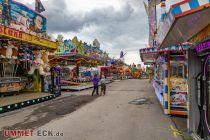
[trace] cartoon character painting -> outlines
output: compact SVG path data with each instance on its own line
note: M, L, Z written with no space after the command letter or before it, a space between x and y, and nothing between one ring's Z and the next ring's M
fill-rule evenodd
M37 15L36 15L33 20L33 24L31 26L30 24L29 30L32 32L38 33L42 33L43 23L43 18L41 16Z
M23 32L29 33L30 18L28 16L26 11L22 11L21 14L18 15L16 21L11 22L11 27L21 31L25 31Z
M46 33L46 18L41 15L33 10L24 5L12 0L0 0L0 12L1 18L0 16L1 24L12 27L13 28L17 30L32 34L38 36L47 38L45 37L47 37L45 33Z
M11 18L11 9L10 0L4 0L2 3L2 24L9 26L10 26Z

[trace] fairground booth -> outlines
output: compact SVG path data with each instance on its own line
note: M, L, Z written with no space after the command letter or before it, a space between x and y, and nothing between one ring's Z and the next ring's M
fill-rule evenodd
M210 135L210 129L209 125L210 121L210 111L209 78L209 55L210 15L209 17L210 9L210 0L182 0L184 1L172 5L168 13L162 13L161 20L155 39L157 42L156 46L158 54L155 58L155 63L161 63L155 66L155 72L157 76L154 80L155 90L159 93L155 93L163 97L163 100L160 100L164 108L164 112L167 114L176 115L188 115L188 122L187 124L189 131L194 139L201 139L208 140ZM156 82L160 79L163 84Z
M59 67L51 67L49 63L48 54L56 50L57 46L57 43L50 40L46 33L46 24L47 20L45 17L24 5L14 1L8 1L0 0L0 4L1 14L0 22L2 23L0 26L0 97L0 113L6 112L12 110L20 108L55 98L56 96L60 95L59 78Z
M154 66L154 73L153 86L155 90L155 92L162 106L165 113L169 114L169 110L171 114L182 115L186 115L187 113L187 101L186 97L187 93L186 88L186 61L185 54L182 53L182 51L186 50L186 45L183 46L183 48L176 46L171 47L166 49L148 48L141 49L140 51L140 55L142 59L142 60L145 64L149 65L149 64ZM169 102L170 104L170 111L168 107ZM170 99L167 98L170 93ZM169 91L169 84L171 88ZM144 58L148 58L149 59L144 59Z
M93 45L88 45L87 43L80 41L75 36L71 41L70 39L66 40L63 41L62 36L58 36L59 45L60 47L54 55L50 56L50 57L54 57L50 60L55 64L59 63L61 67L61 89L66 90L82 90L88 88L93 87L91 80L94 75L94 74L98 74L99 77L100 75L99 68L97 67L102 66L106 64L108 58L108 54L100 49L100 44L96 38L93 42Z

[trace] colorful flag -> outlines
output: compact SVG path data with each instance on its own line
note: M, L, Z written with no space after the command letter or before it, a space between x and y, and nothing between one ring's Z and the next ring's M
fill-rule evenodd
M148 13L149 15L148 14L149 24L149 46L154 47L154 43L155 35L157 28L156 12L156 7L149 7Z
M147 17L149 15L148 11L148 7L146 3L143 1L143 2L145 9L145 10L147 14Z
M149 6L154 7L159 4L162 2L160 1L166 1L164 0L148 0L148 2Z
M43 12L44 10L45 12L45 9L40 0L36 0L35 5L35 10L39 13Z

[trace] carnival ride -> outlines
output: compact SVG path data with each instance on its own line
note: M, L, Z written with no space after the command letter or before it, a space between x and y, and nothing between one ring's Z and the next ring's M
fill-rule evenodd
M102 51L100 48L100 44L98 40L96 38L93 42L91 46L91 44L89 45L81 40L79 41L76 35L73 39L63 40L63 37L59 34L57 40L59 44L59 45L58 49L55 54L51 55L50 58L50 62L58 64L61 66L62 75L61 79L62 89L67 89L71 90L73 87L75 90L75 86L80 86L79 90L84 84L86 88L86 85L92 86L91 82L90 84L92 78L95 73L99 75L98 69L93 67L97 67L106 63L109 58L107 53Z

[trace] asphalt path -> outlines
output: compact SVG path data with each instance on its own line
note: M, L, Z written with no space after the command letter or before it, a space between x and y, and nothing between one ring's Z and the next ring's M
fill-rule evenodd
M53 118L49 121L40 125L36 125L33 137L23 137L17 138L23 140L70 140L182 140L182 134L176 128L168 115L164 115L159 103L155 95L152 87L147 80L124 80L122 81L115 82L107 86L107 94L104 96L99 96L91 97L91 89L83 91L73 93L77 96L88 96L89 101L84 104L86 105L80 106L78 105L76 109L63 114L59 114L57 118ZM63 104L61 108L57 109L58 113L60 109L66 110L69 104L64 100L59 104ZM46 114L35 119L38 124L41 118L46 116L48 114L44 113ZM40 108L36 108L35 110L28 112L29 116L35 111ZM141 102L131 102L137 99ZM66 91L65 95L72 94L67 92ZM91 100L92 97L95 100ZM48 132L50 133L43 133Z

